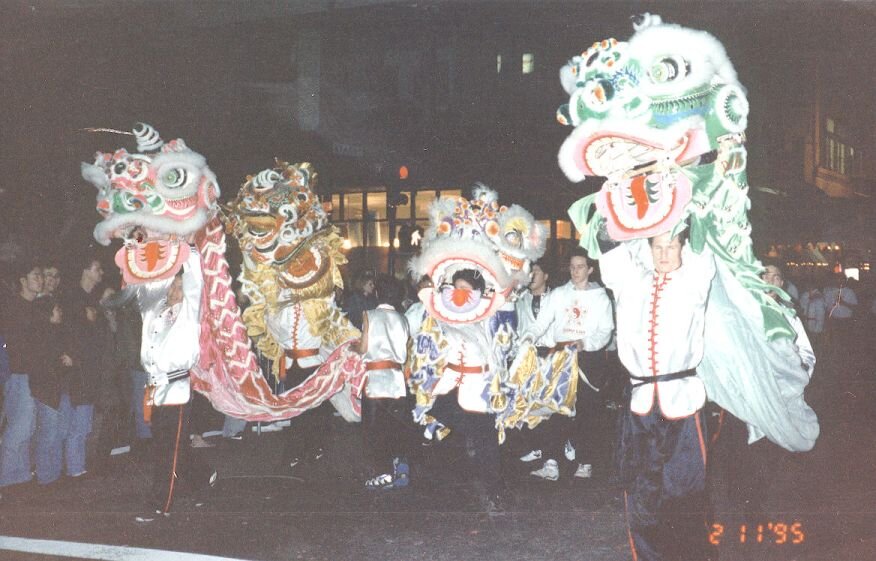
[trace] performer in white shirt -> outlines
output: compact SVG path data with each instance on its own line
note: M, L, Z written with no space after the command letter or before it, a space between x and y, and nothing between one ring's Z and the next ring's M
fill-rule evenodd
M342 314L332 294L316 298L299 298L293 288L281 289L277 308L265 310L265 325L271 336L283 350L278 376L279 381L276 393L281 394L301 385L322 366L337 347L337 335L331 337L325 332L328 328L340 330L348 336L358 332ZM302 462L312 462L320 460L324 456L323 439L325 434L324 429L332 420L335 408L328 399L319 405L287 421L276 421L261 430L275 431L287 426L281 463L293 469ZM320 319L320 309L327 310L328 317L333 318L330 324L315 325L314 319Z
M217 475L189 446L190 400L189 371L199 359L200 315L201 294L203 286L200 254L193 247L181 272L172 279L147 283L134 286L143 319L143 331L141 345L141 362L148 376L146 403L147 415L151 415L152 447L154 462L153 506L146 513L138 517L138 521L149 522L158 514L168 515L178 486L183 483L189 491L204 488L215 483Z
M592 457L599 440L595 427L600 413L604 408L599 391L606 381L604 361L599 352L609 343L614 327L611 304L605 289L589 279L593 269L583 248L574 248L569 259L570 282L552 291L542 306L535 321L522 331L522 337L533 340L544 356L543 368L558 368L563 362L555 360L555 354L565 352L576 353L572 364L581 374L584 383L578 383L573 419L557 415L547 423L548 435L542 429L543 453L547 458L542 468L530 473L534 476L553 481L559 478L559 459L564 457L573 464L575 477L588 478L592 476Z
M406 383L403 368L406 361L409 335L407 323L404 316L398 312L392 303L399 293L398 281L388 275L379 275L374 282L378 305L375 309L365 311L363 315L363 328L358 350L364 355L366 375L362 401L362 424L366 445L379 474L365 482L367 489L395 489L406 487L411 479L407 456L408 433L413 432L413 426L405 399L406 393ZM391 471L381 471L380 465L389 459L393 462Z
M488 512L503 511L502 501L503 483L501 473L499 446L495 426L495 417L490 408L489 393L492 372L498 365L487 320L469 323L444 323L429 317L422 327L439 330L443 343L440 348L442 367L430 393L435 400L427 414L438 420L440 425L451 427L451 446L461 448L470 465L469 476L475 479L485 500ZM483 278L477 270L463 268L452 276L454 294L464 301L469 299L472 292L483 293L485 285ZM441 439L440 434L433 437L431 428L426 428L430 439Z
M715 267L713 255L706 249L700 256L686 248L684 233L673 238L668 232L649 239L626 242L602 255L600 262L603 282L614 292L617 308L617 341L620 360L630 374L632 387L630 404L624 418L619 451L622 483L625 489L625 508L630 536L635 551L644 559L680 559L681 552L694 559L705 558L706 537L706 435L701 411L706 399L705 389L695 370L702 359L704 343L704 316Z

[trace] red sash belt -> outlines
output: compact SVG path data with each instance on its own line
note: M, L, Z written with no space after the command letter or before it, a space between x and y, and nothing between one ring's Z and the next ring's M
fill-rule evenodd
M310 349L296 349L286 350L285 353L286 356L293 359L297 359L315 356L319 354L319 348L314 348Z
M297 361L299 359L318 355L320 350L319 348L304 349L296 349L286 350L284 356L281 358L281 362L279 370L279 378L281 381L285 381L286 375L286 357L293 359L293 361Z
M366 363L365 370L368 371L388 369L401 369L402 365L399 363L388 359L386 360L382 360L370 362Z

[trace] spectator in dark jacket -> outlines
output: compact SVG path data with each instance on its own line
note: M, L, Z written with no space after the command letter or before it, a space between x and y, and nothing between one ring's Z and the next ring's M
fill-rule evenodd
M43 289L43 269L32 262L18 262L16 266L17 294L8 298L2 314L3 325L0 331L6 341L10 364L11 375L4 385L4 400L1 420L5 425L0 444L0 487L27 482L32 479L31 462L31 443L35 421L35 408L29 386L29 374L41 367L41 350L42 336L36 298Z
M67 381L66 391L62 393L60 407L67 432L64 439L64 446L67 474L75 478L86 473L86 439L91 432L95 405L100 390L108 346L108 330L106 320L100 305L101 291L99 286L103 276L103 270L99 260L91 260L81 273L79 287L68 292L69 299L67 307L70 311L70 329L78 344L79 368L74 369Z
M50 484L60 478L62 471L64 458L63 451L64 438L67 431L60 408L61 398L71 374L79 365L73 349L72 335L63 323L63 311L60 304L49 300L43 308L45 316L44 334L42 352L43 366L30 376L30 385L36 409L35 459L37 482L42 485Z

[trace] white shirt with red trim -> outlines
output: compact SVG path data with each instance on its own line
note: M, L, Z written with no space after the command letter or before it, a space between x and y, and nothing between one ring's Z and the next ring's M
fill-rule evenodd
M685 246L682 251L682 265L676 270L666 274L656 274L647 239L625 243L603 255L600 264L603 282L613 291L616 299L618 353L621 361L633 376L649 377L695 369L702 360L704 345L704 318L711 282L715 274L714 257L707 248L699 256ZM705 386L697 376L637 386L632 391L631 410L638 415L649 415L656 401L663 416L670 419L686 417L696 412L704 405L706 398Z
M487 391L490 380L490 357L491 342L487 332L487 321L482 321L477 323L459 325L441 324L443 334L448 344L445 353L446 364L440 379L433 390L433 395L445 395L458 388L457 397L460 407L468 411L483 413L488 412L489 406Z
M296 302L283 307L273 313L267 313L265 319L267 329L273 337L284 350L295 350L319 349L319 353L311 356L302 357L296 360L301 368L309 368L321 365L325 362L330 354L327 349L322 349L322 337L311 333L311 329L301 302ZM291 368L293 364L293 358L286 357L286 367Z

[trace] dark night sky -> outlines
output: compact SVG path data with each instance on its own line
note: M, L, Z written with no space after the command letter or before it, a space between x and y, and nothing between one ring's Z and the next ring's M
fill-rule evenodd
M79 179L78 162L91 160L94 151L125 145L116 137L78 132L83 127L103 126L127 129L136 121L144 120L169 135L183 136L189 145L206 154L227 195L236 189L244 175L269 163L278 134L264 115L258 115L233 89L253 68L270 68L291 47L271 31L285 19L303 23L326 15L294 16L319 2L166 2L155 0L117 2L73 0L44 1L0 0L0 101L2 105L0 132L0 170L4 179L0 187L0 233L38 231L45 246L62 246L55 237L69 234L71 243L90 244L89 233L97 217L92 212L91 188ZM874 40L871 26L876 19L876 4L841 2L594 3L590 2L403 2L368 10L377 21L413 15L421 27L462 17L501 21L505 18L528 18L554 51L574 52L602 36L629 37L628 15L650 10L690 27L707 29L723 41L751 96L752 114L750 141L758 137L758 128L778 126L763 109L794 102L801 94L784 86L795 62L784 55L790 45L801 53L821 52L856 75L857 83L838 83L832 92L841 103L870 105L872 93ZM563 94L552 71L544 90L555 107L563 102ZM236 20L273 13L275 19L256 25ZM331 2L332 9L352 8L354 4ZM63 218L76 213L77 223L64 225ZM559 145L543 148L554 153Z

